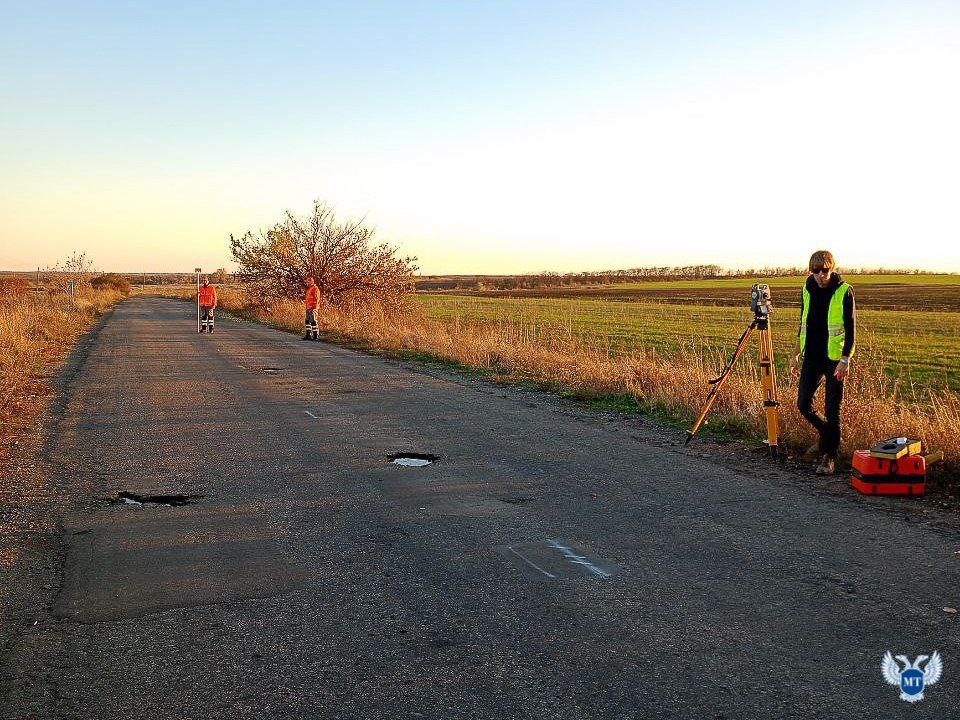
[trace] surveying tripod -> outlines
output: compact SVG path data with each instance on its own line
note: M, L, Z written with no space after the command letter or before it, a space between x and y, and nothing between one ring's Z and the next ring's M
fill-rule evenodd
M770 332L769 315L772 309L772 304L769 286L765 284L754 284L751 293L751 308L754 313L754 318L740 337L732 356L716 378L709 381L712 386L702 410L692 428L688 431L685 444L691 441L703 423L717 395L727 380L734 365L746 347L749 339L756 329L759 334L759 362L764 398L763 402L767 432L767 442L771 456L776 457L780 427L775 370L773 359L773 346Z

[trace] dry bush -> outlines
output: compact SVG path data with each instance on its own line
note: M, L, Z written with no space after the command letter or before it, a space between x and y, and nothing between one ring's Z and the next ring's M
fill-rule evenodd
M24 389L38 373L43 364L43 348L47 340L48 326L51 320L46 313L37 310L37 300L21 296L11 298L0 306L0 418L3 418L4 409L17 402L21 397Z
M30 291L29 283L23 278L18 276L5 276L0 278L0 303L8 303L23 297L27 295Z
M125 276L115 273L109 273L92 278L90 282L92 289L99 290L115 291L124 295L129 295L131 291L131 285L129 281Z

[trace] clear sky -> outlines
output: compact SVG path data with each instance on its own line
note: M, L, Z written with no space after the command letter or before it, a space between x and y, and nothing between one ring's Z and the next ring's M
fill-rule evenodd
M814 249L829 248L842 266L909 266L960 272L960 3L927 1L811 2L572 2L539 0L436 2L6 2L0 23L0 269L28 269L62 260L73 250L86 250L101 269L171 271L229 266L228 235L270 225L287 209L306 212L315 198L326 199L344 216L365 216L383 240L397 245L428 273L564 271L696 263L741 267L803 264Z

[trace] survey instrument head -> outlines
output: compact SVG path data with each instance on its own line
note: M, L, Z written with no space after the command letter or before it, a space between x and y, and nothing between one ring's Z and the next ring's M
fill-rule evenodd
M766 318L772 310L772 303L769 285L757 283L753 286L751 292L751 308L756 318Z

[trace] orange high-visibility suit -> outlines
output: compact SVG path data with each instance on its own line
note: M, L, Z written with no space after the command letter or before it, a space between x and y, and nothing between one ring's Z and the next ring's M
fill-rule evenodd
M318 326L316 314L319 303L319 288L311 282L308 286L305 293L304 299L306 311L305 326L305 334L304 339L318 340Z
M319 288L315 285L310 285L307 289L305 295L305 305L306 309L317 309L319 302Z
M217 299L215 287L211 285L200 286L199 293L199 302L201 307L207 307L212 308L217 306Z
M201 328L200 332L206 331L212 333L214 329L214 313L213 311L217 304L217 298L214 286L208 284L200 286L198 293L198 297L201 313Z

